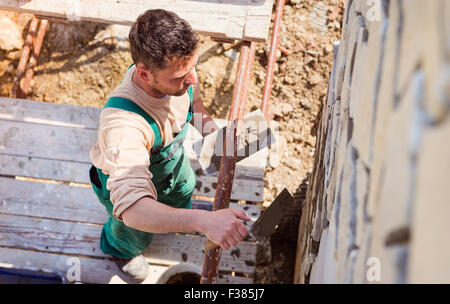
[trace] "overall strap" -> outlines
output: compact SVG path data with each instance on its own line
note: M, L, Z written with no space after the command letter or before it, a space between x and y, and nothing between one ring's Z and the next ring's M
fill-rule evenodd
M104 107L105 108L117 108L136 113L144 118L148 123L152 129L154 134L154 141L152 149L152 153L157 153L163 146L161 134L157 124L152 117L136 104L130 100L122 97L110 97Z
M191 119L194 113L193 95L193 86L191 85L188 90L188 94L190 99L190 105L189 110L187 116L187 121L188 123Z

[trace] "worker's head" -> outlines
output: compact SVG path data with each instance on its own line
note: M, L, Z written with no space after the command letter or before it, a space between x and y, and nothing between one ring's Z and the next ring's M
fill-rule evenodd
M136 71L140 80L146 83L155 92L162 95L170 94L168 95L180 96L184 94L190 86L197 83L197 76L195 71L195 67L198 58L197 53L198 42L197 35L187 21L180 18L175 13L159 9L145 11L145 14L140 15L131 28L129 35L131 56L136 66Z

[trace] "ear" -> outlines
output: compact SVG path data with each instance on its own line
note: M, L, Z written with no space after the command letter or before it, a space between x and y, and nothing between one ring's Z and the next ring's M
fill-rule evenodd
M140 80L141 80L144 82L153 82L153 76L152 74L144 64L140 63L139 62L136 66L136 72Z

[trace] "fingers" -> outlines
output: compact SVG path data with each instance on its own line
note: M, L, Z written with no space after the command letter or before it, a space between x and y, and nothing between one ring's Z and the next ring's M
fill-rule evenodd
M248 233L248 229L247 228L243 223L239 222L238 222L236 226L237 230L241 237L241 241L246 237Z
M223 250L226 250L237 245L238 243L242 242L248 233L248 229L239 219L246 221L251 220L243 210L231 208L216 211L218 216L218 220L223 223L221 230L220 235L215 235L213 239L215 243L219 245Z
M220 247L224 250L228 250L230 247L231 245L227 242L229 241L223 240L225 241L221 242Z
M229 234L228 238L226 240L226 249L223 246L222 248L226 250L231 247L235 247L238 243L242 242L248 233L248 229L247 228L242 222L238 221L236 221L233 227L233 229Z
M244 211L239 209L229 208L233 213L235 216L245 221L250 221L251 219L251 218L247 216L247 215Z

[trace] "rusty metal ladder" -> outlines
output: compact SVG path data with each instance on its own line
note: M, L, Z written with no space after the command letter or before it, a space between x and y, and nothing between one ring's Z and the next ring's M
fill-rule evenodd
M255 52L255 42L246 41L242 41L237 72L228 122L220 165L220 169L215 193L213 210L228 208L230 199L237 157L237 136L241 131L247 97L248 86L251 76ZM277 2L275 19L272 31L272 36L262 100L261 109L267 121L271 120L269 112L269 103L271 94L276 58L276 52L278 48L278 41L285 0L278 0ZM217 279L222 248L216 247L205 252L205 255L200 284L206 284L216 283ZM226 154L229 150L228 146L232 146L233 151L233 155Z

